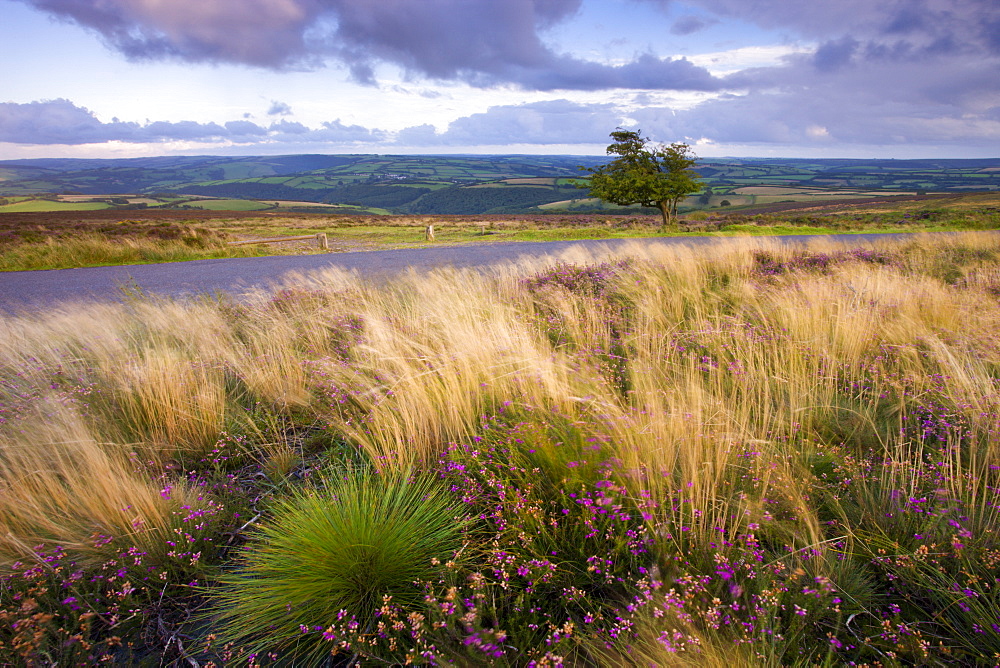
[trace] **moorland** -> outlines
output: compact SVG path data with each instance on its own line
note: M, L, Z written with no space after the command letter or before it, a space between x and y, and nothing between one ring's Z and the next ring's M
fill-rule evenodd
M375 285L334 270L239 303L222 298L174 301L135 295L119 304L86 304L0 319L0 661L25 665L354 665L845 665L989 665L1000 652L997 491L1000 484L1000 247L994 232L959 232L848 248L818 239L804 248L743 237L708 250L640 244L624 253L567 263L556 258L489 273L438 271Z
M257 240L323 234L328 238L330 252L497 242L707 236L724 236L980 230L997 229L1000 193L978 193L943 193L821 200L687 211L678 230L661 230L658 216L635 210L600 213L566 213L447 215L382 215L335 212L188 210L147 208L143 210L73 210L0 213L0 271L27 270L176 261L275 254L324 252L313 239L258 245L244 243ZM434 240L429 242L425 233L427 226L434 227Z
M440 244L536 238L648 237L621 252L536 259L486 272L439 270L377 283L331 269L237 301L221 295L181 301L129 293L118 303L69 305L0 319L0 663L14 665L425 665L568 666L993 665L1000 654L1000 439L1000 206L996 192L914 192L908 195L783 202L712 205L687 211L682 233L733 236L712 247L656 245L655 219L640 212L377 216L359 211L223 211L146 208L10 212L0 215L4 267L157 260L143 253L174 248L181 259L236 252L229 240L323 231L336 244L382 247L425 243L423 226L434 223ZM916 232L849 247L818 237L795 247L768 239L767 234L876 231Z
M40 269L311 252L308 242L236 246L235 242L307 234L327 234L333 251L399 247L426 243L425 226L435 225L435 243L481 243L504 240L560 240L658 236L654 210L615 205L586 197L580 169L606 160L573 156L442 156L301 155L261 157L166 157L111 160L43 159L0 162L0 270ZM993 160L794 160L742 159L700 160L697 171L705 187L680 205L684 225L672 234L801 234L837 231L902 231L988 228L978 210L988 213L1000 196L1000 162Z

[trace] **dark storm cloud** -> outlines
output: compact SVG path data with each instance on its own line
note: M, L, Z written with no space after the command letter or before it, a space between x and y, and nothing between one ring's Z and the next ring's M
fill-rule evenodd
M656 59L649 56L617 68L553 52L542 40L539 32L576 14L582 0L306 0L170 0L21 0L37 8L98 32L111 47L134 59L179 59L197 62L226 62L271 68L314 67L329 57L341 61L358 82L375 83L375 66L382 61L398 65L411 75L442 80L460 80L479 86L514 84L537 90L571 89L590 90L620 87L713 90L720 85L707 71L684 60Z
M902 45L909 54L954 52L1000 54L1000 3L993 0L839 0L828 2L803 2L799 0L757 0L751 3L744 0L688 0L689 4L695 4L721 17L735 18L767 28L790 29L800 36L825 42L851 37L862 43ZM665 6L672 4L672 0L647 0Z

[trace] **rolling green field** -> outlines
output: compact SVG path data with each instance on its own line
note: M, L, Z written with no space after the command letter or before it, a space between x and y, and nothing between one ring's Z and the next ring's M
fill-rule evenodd
M110 204L98 202L72 202L54 201L47 199L28 199L5 205L0 205L0 213L43 212L68 211L92 211L113 208Z
M274 208L273 205L251 200L219 199L205 199L201 200L187 201L187 207L218 211L249 211L262 210L270 208Z
M265 157L187 157L116 160L25 160L0 163L0 197L62 193L153 198L158 206L203 206L191 200L213 197L217 200L296 201L344 205L396 214L521 214L563 210L602 211L605 205L589 200L574 185L583 182L579 167L601 165L606 158L579 156L447 156L305 155ZM697 167L706 189L683 203L682 210L708 210L765 204L908 193L986 191L1000 191L1000 160L815 160L741 159L702 159Z

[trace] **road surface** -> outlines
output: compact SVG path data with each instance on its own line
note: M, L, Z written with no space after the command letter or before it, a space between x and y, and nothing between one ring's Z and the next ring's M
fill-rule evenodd
M292 272L302 273L337 267L368 277L388 276L411 269L426 270L437 267L484 267L528 256L534 257L558 254L574 246L613 250L629 244L702 244L719 243L721 237L660 238L554 242L508 242L428 248L289 256L203 260L174 263L0 273L0 312L14 313L48 308L64 302L120 300L129 290L172 297L194 296L199 294L228 293L236 296L281 284L282 277ZM831 235L824 238L850 243L866 243L878 238L907 236L897 235ZM804 236L772 237L787 243L803 242L816 237Z

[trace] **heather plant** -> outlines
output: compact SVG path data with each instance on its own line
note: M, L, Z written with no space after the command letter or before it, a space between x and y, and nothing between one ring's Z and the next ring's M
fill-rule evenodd
M165 610L177 600L189 600L189 589L204 577L219 554L219 538L230 518L215 491L201 479L158 476L130 452L114 444L97 442L82 422L57 405L49 404L45 426L32 425L30 437L25 437L23 427L43 417L36 413L5 424L0 440L0 556L0 598L5 629L0 636L0 659L5 663L34 665L91 664L150 651L141 638L148 637L151 624L167 629L179 613Z
M525 415L526 420L517 420L518 410L499 415L491 421L480 442L450 449L443 463L446 478L474 516L479 517L489 550L483 555L478 572L496 591L490 618L503 629L515 647L537 647L550 631L568 624L585 628L587 624L603 623L634 594L632 580L649 566L648 537L638 507L613 479L614 455L604 436L558 415Z
M133 642L128 638L137 636L143 607L149 603L149 592L143 587L137 587L121 574L126 570L126 559L111 559L95 570L84 568L62 549L37 547L22 561L14 561L0 578L0 595L5 603L0 615L4 627L0 631L0 657L10 665L93 665L110 662L128 656Z
M861 559L882 593L882 603L866 611L894 621L894 631L878 630L873 633L880 640L906 638L918 643L926 654L930 646L946 637L952 654L964 658L979 656L979 652L998 652L996 571L998 550L996 493L998 468L994 465L978 471L965 463L953 431L952 438L928 439L920 432L909 437L886 459L844 458L836 477L851 480L851 485L832 486L827 492L834 500L834 520L857 538L852 551L856 561Z
M997 524L1000 340L996 239L989 234L908 237L860 249L741 240L711 248L634 246L621 256L572 254L483 273L448 270L371 285L337 271L299 278L284 291L236 300L162 301L136 296L124 304L61 308L51 313L0 319L0 464L4 632L0 654L9 663L128 661L148 652L201 663L347 661L441 665L829 665L990 664L998 651ZM384 566L353 567L348 546L377 545L336 535L365 528L384 537ZM216 617L196 614L206 600Z
M441 478L470 521L465 533L467 555L461 562L447 562L436 579L424 581L425 605L417 616L386 599L372 633L360 632L356 619L345 617L324 631L330 647L383 661L437 664L448 661L515 665L523 661L558 664L571 655L585 661L588 655L580 641L596 630L615 625L618 610L628 605L637 592L634 580L650 562L641 514L609 476L615 464L604 438L561 416L507 405L481 423L481 434L467 444L452 444L436 464Z

